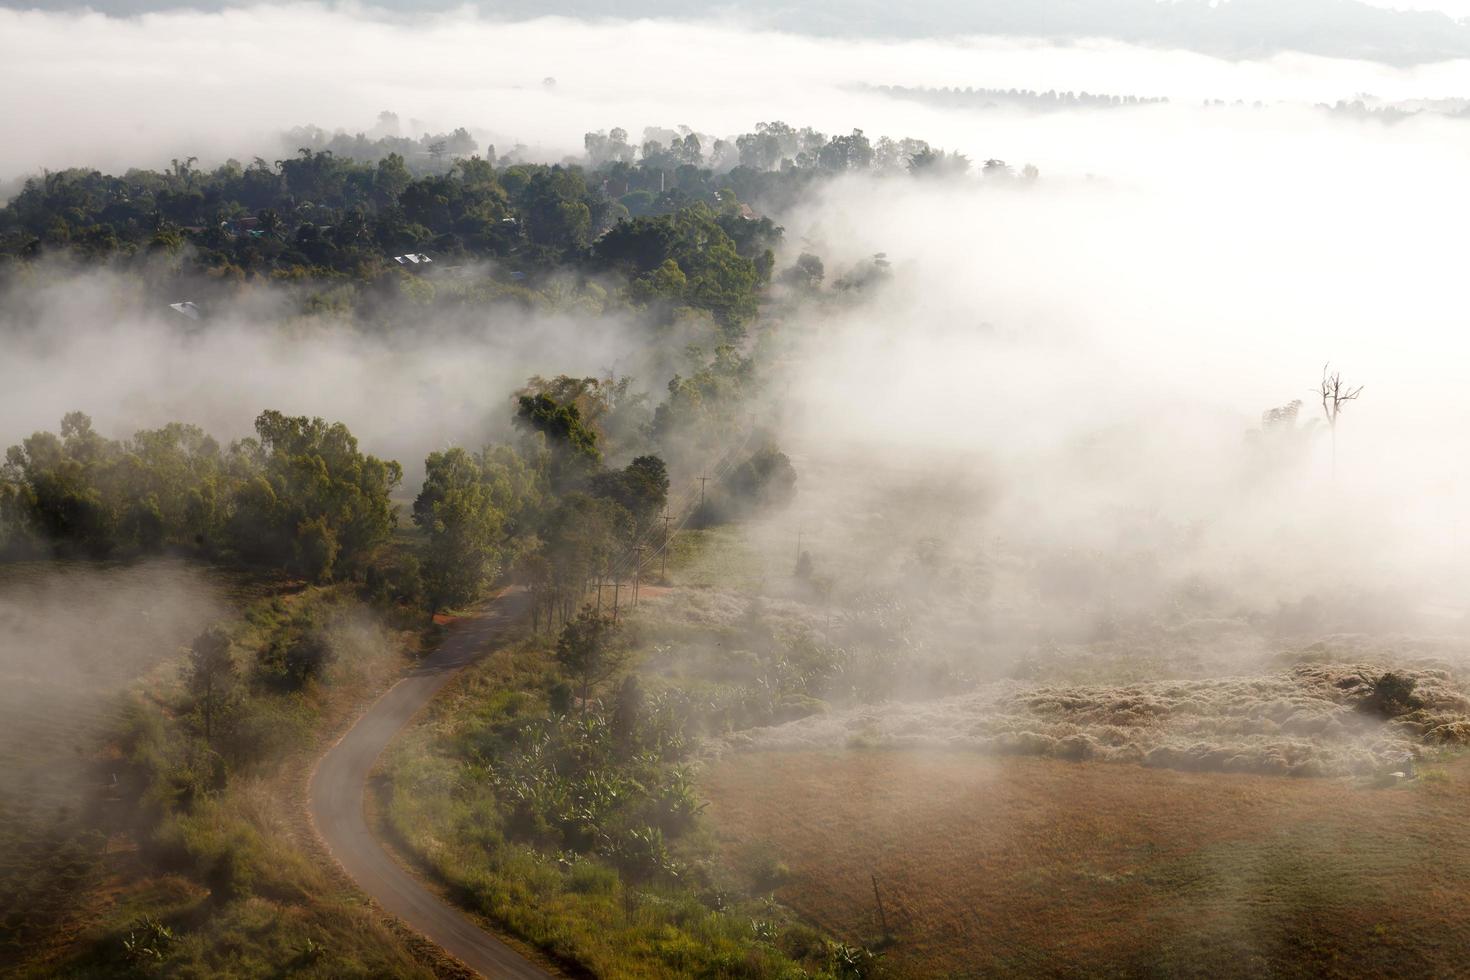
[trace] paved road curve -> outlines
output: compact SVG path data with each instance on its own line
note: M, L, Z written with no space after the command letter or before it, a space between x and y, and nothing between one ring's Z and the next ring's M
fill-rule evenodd
M368 775L385 747L451 678L499 639L506 625L523 610L524 594L506 594L490 603L481 617L456 625L439 648L377 701L321 760L310 784L310 816L333 857L373 900L481 975L493 978L546 978L550 975L428 891L391 858L370 832L365 818L364 801Z

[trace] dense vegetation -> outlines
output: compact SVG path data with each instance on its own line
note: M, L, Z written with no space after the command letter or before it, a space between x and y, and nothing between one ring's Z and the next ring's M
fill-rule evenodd
M463 129L429 144L395 137L330 137L308 130L297 133L304 145L288 158L198 169L191 157L162 172L133 170L119 176L75 168L32 178L0 211L0 275L19 276L47 257L112 267L144 279L162 306L179 301L181 315L202 319L252 284L270 282L290 291L305 312L337 311L388 329L402 324L402 302L419 309L533 300L529 291L550 277L561 277L595 309L647 309L665 323L682 309L704 312L735 340L754 317L760 291L771 279L781 228L757 211L787 208L817 181L848 172L902 173L963 172L969 162L912 139L871 141L860 131L832 137L775 121L730 140L652 129L636 147L622 130L587 134L584 160L554 165L521 162L512 155L481 157Z
M754 846L735 874L717 865L702 819L694 772L698 754L711 737L823 710L823 703L805 693L833 682L841 653L813 642L805 629L772 631L758 607L713 629L693 628L667 615L684 604L672 598L626 610L621 619L588 607L560 628L542 629L479 665L420 728L393 750L383 808L391 832L468 907L554 956L603 976L866 977L879 966L869 950L829 940L798 921L768 895L785 873L776 857ZM702 532L690 540L714 541Z
M363 454L345 425L266 411L256 419L256 436L237 441L225 449L196 426L178 423L138 433L130 440L110 440L95 432L87 415L73 411L62 420L59 435L41 431L8 450L0 476L0 548L26 555L48 546L63 554L102 558L118 552L145 553L183 549L277 567L325 582L338 570L358 571L375 548L385 541L395 522L389 496L402 477L399 464Z

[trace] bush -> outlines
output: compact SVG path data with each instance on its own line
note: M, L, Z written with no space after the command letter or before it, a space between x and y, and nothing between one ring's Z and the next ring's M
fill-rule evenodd
M334 653L325 629L318 624L310 609L296 615L286 624L276 629L270 640L258 653L257 662L262 678L289 688L300 688L310 680L320 678L332 660Z
M573 892L585 894L610 894L614 891L618 881L618 874L612 869L590 860L577 860L571 867L567 874L567 889Z
M255 875L249 860L243 853L237 842L231 841L216 855L205 873L204 882L210 891L212 900L223 903L245 897L251 893Z
M840 943L832 943L829 949L829 957L830 967L835 976L852 980L861 980L876 975L877 955L863 947Z
M1374 684L1372 693L1359 704L1360 710L1380 715L1385 718L1394 718L1422 708L1424 703L1414 692L1417 682L1414 678L1392 672L1385 672Z
M790 871L772 846L762 843L752 843L744 849L740 862L756 891L768 892L774 890L790 878Z
M130 926L127 935L123 937L122 944L125 958L134 965L140 967L163 961L169 948L173 944L175 937L173 930L150 914L145 914Z

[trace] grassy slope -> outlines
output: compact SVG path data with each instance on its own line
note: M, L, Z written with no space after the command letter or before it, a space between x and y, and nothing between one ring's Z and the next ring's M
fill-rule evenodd
M879 931L870 874L878 877L895 941L885 956L896 972L917 975L1214 976L1445 976L1460 973L1470 934L1470 836L1464 833L1465 800L1470 796L1470 758L1462 757L1412 783L1381 789L1340 780L1186 773L1111 764L949 754L851 751L730 756L701 779L725 861L737 866L750 841L767 840L791 873L776 894L817 924L851 940L875 939Z
M46 938L27 949L20 974L36 976L168 975L190 977L324 976L431 976L438 956L373 913L320 849L304 813L304 787L312 764L331 739L396 677L419 640L413 632L393 630L352 614L336 629L338 657L329 669L328 682L260 704L283 747L260 768L234 776L223 790L141 832L108 825L102 818L92 835L106 837L102 858L90 867L70 901L77 915L56 921ZM330 590L309 589L255 603L236 637L242 661L285 611L308 603L354 610L350 597ZM180 679L178 661L168 659L135 685L139 706L165 720ZM150 916L174 932L161 958L127 956L124 941L148 933L140 924ZM240 894L226 898L211 889L213 872L226 853L232 859Z

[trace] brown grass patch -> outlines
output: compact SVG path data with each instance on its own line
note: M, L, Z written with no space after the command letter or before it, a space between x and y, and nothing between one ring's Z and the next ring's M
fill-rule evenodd
M814 751L730 755L708 770L702 783L726 866L741 874L753 846L790 870L775 894L815 924L850 940L872 942L880 935L870 874L878 876L894 941L885 958L900 974L1070 976L1447 976L1461 972L1470 934L1470 841L1463 819L1470 794L1470 759L1456 760L1428 779L1380 790L1344 780L1298 780L1246 774L1208 774L960 752Z

